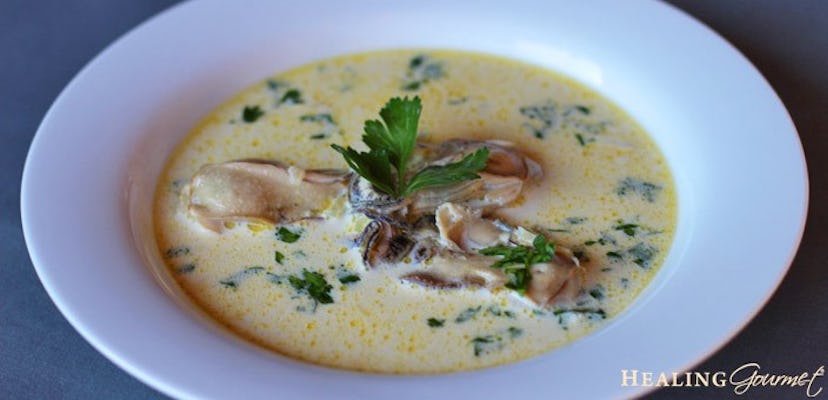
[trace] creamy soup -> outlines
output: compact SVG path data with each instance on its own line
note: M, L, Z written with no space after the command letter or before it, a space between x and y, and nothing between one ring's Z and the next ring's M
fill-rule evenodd
M563 76L534 66L487 55L450 51L390 51L351 55L320 61L274 76L236 95L207 116L173 152L157 188L154 218L158 246L171 274L192 300L223 325L255 343L291 357L338 368L385 373L436 373L483 368L536 356L577 339L622 313L651 279L668 253L676 224L676 198L673 180L663 155L639 125L607 99ZM508 176L507 200L494 199L503 186L487 185L475 199L445 200L441 188L422 192L396 211L404 222L385 219L354 205L354 189L377 189L354 174L332 144L364 150L363 129L393 97L422 102L415 156L421 162L453 148L486 149L489 159L474 182L492 176L494 156L512 157L524 172ZM271 212L274 195L301 210ZM434 204L415 210L425 193L437 194ZM520 254L547 254L523 266ZM288 188L261 183L270 178L287 181ZM468 233L469 227L481 228L491 236ZM426 234L413 233L424 220ZM253 192L254 200L236 198Z

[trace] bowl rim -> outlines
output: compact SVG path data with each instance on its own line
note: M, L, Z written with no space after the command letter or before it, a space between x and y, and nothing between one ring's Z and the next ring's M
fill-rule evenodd
M48 244L63 240L48 231L50 221L40 214L49 205L39 196L49 192L47 183L54 184L53 162L46 161L56 151L46 138L53 139L66 120L71 127L84 127L84 121L71 121L64 110L71 107L75 95L102 73L118 74L107 70L112 59L122 55L138 42L152 42L161 33L170 33L175 24L184 21L192 23L216 18L211 12L225 11L218 2L193 2L177 5L143 23L114 42L85 66L60 94L44 118L31 144L24 169L21 191L21 212L24 234L33 264L45 288L59 309L88 342L118 365L151 386L176 397L192 397L213 396L220 392L197 390L181 382L193 382L193 376L176 377L179 381L158 375L164 373L149 368L148 360L136 361L136 351L146 351L147 346L124 343L122 338L110 336L121 330L110 326L98 327L88 312L78 307L89 298L77 292L89 288L79 283L68 286L60 280L55 268L62 265L59 257L49 253ZM787 215L799 214L792 226L787 225L786 254L778 254L773 262L777 267L763 279L761 290L751 294L751 300L739 310L739 319L726 321L713 338L704 336L704 344L693 342L694 347L705 349L682 358L681 365L671 364L673 368L688 369L722 347L746 325L769 300L793 261L804 231L808 207L808 178L803 149L789 115L769 84L741 53L710 29L669 5L645 1L631 4L622 11L615 5L612 9L623 14L643 11L689 30L682 31L696 39L712 54L724 55L729 74L735 71L746 75L738 84L750 85L774 119L774 126L787 135L783 147L789 154L791 165L786 171L797 175L788 177L798 192L793 194L798 201ZM432 381L438 385L466 384L495 377L510 366L465 373L451 374L446 377L372 377L311 366L282 359L279 373L290 369L306 374L341 378L366 383L376 378L388 385L371 393L376 395L391 393L389 387L412 389L411 382ZM614 78L610 72L591 62L598 54L568 54L564 51L554 51L581 43L585 39L579 37L532 61L549 65L595 89L597 85L616 94L628 92L630 88L621 84L608 88ZM126 203L134 184L134 168L141 168L141 160L136 160L132 170L123 165L104 174L103 179L110 183L126 178L127 185L116 185L120 204L109 204L99 210L109 218L124 217ZM253 346L239 345L239 341L214 332L204 332L199 343L232 347L238 353L233 360L251 360L258 365L273 363L274 355L263 355ZM692 240L700 224L690 221L705 204L698 204L694 197L700 189L696 183L685 179L677 188L689 188L691 194L680 194L680 219L684 217L685 232ZM652 304L651 299L667 287L674 274L674 269L669 276L661 272L637 302L612 325L627 323L631 313ZM256 75L259 70L241 68L247 76L224 84L216 93L233 92L252 83L246 77L263 77L270 73ZM608 329L602 329L555 353L565 353L563 357L582 350L584 345L601 341ZM153 306L165 309L179 306L156 284L155 290L146 292L159 297L151 302ZM195 318L176 322L175 327L186 330L203 329L203 322ZM524 42L520 51L542 52L551 50L537 43ZM130 278L153 282L147 271L131 270L125 275ZM307 51L297 58L309 62L320 57L322 53ZM520 368L537 368L541 360L537 358L519 363ZM649 388L638 388L634 390L617 390L614 395L636 395ZM405 2L400 6L404 11L421 10L415 2ZM85 255L64 248L62 256L71 255L73 259L82 259ZM483 12L480 17L485 23L500 16ZM308 378L287 373L299 382L313 384ZM665 364L648 358L644 363L658 367ZM415 43L410 37L396 42L403 46ZM133 248L128 263L140 262ZM129 237L128 228L116 235L121 239ZM312 7L324 1L307 2L301 7ZM622 71L632 66L616 60ZM201 103L198 107L211 109L209 100ZM82 208L81 199L77 199L71 206ZM599 89L597 90L614 101L619 100ZM436 6L436 2L424 2L420 6ZM289 64L277 62L279 69L284 69ZM64 183L56 185L61 189L72 188ZM404 27L411 20L403 18L400 22ZM112 161L112 157L102 156L100 161ZM675 262L683 261L684 255L679 253ZM105 312L116 312L119 307L113 306ZM210 357L201 357L197 361L216 360ZM621 104L634 118L637 114ZM519 33L526 33L522 29L509 26ZM487 6L495 6L497 2L483 2ZM353 382L341 387L356 388ZM350 53L356 47L346 49L342 53ZM524 5L537 5L531 2L520 2ZM257 387L253 390L265 390L266 386ZM124 142L122 146L136 144ZM365 2L374 5L380 2ZM603 6L611 7L608 1Z

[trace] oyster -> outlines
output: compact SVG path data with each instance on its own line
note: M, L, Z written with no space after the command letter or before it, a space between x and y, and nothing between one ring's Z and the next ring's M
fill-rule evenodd
M431 258L429 265L412 272L407 272L400 277L404 281L435 288L458 288L471 286L492 289L503 287L508 280L506 274L501 270L489 267L495 260L489 257L473 255L464 255L453 253L445 255L439 255Z
M303 219L319 217L335 198L344 195L349 172L337 170L306 170L278 162L270 162L254 160L245 160L203 166L191 179L188 189L184 191L188 197L188 210L204 228L219 232L224 222L245 219L273 224L288 223Z

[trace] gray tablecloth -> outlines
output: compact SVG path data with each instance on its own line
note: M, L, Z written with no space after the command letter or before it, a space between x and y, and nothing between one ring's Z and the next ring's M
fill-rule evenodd
M0 271L0 399L146 399L166 397L119 369L88 345L58 312L38 280L27 253L21 231L19 193L23 163L36 127L54 99L75 74L105 46L144 20L175 3L170 0L115 1L101 0L43 0L39 1L3 0L0 4L0 133L3 137L0 164L0 246L3 256ZM828 363L828 219L828 167L828 0L673 0L669 1L712 27L742 51L762 72L787 106L799 131L808 161L811 183L809 220L801 248L785 281L759 315L728 344L694 369L700 371L729 371L748 362L758 362L765 372L790 374L813 370ZM654 399L686 399L731 397L733 392L715 388L665 389L647 395ZM746 398L804 398L802 388L759 388L751 390ZM815 383L826 388L819 396L828 398L828 377ZM773 229L769 227L744 227L748 229Z

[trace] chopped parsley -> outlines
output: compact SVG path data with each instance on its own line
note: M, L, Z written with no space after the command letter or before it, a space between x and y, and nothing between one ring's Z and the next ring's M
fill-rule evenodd
M304 102L301 96L301 92L297 89L293 88L295 89L290 89L285 92L279 100L279 104L300 104L304 103Z
M472 346L474 355L478 357L498 351L502 350L507 343L507 339L513 341L523 335L523 329L512 326L507 329L494 334L482 335L474 338L469 342Z
M429 327L435 327L433 328L439 327L443 327L446 319L428 318L427 323Z
M459 314L455 319L455 323L462 323L474 318L481 310L483 306L479 306L473 307L468 308Z
M637 179L630 177L626 177L618 183L615 193L621 197L631 194L637 194L647 201L651 203L655 201L656 197L662 189L662 187L650 182Z
M422 108L419 96L410 100L406 98L391 98L380 112L381 120L370 120L365 122L363 140L370 152L359 152L350 147L344 148L335 144L331 147L341 154L349 166L358 174L373 184L375 188L384 193L400 198L426 188L445 186L459 182L480 178L476 173L485 167L488 157L488 149L484 147L454 163L438 166L429 166L419 171L407 180L408 164L415 148L419 119Z
M284 260L285 256L284 254L278 251L275 251L274 254L274 259L276 263L282 264L283 260Z
M567 314L578 314L583 315L590 319L606 319L606 313L603 309L583 308L574 308L572 309L560 309L553 311L553 315L557 316L561 316Z
M300 116L300 121L305 122L316 122L334 124L334 121L331 114L327 113L320 113L316 114L307 114Z
M557 317L559 325L566 331L568 328L568 321L572 318L579 315L584 317L590 321L597 321L606 319L606 313L603 309L595 308L574 308L570 309L560 309L553 311L553 315Z
M523 330L519 328L512 326L507 329L507 331L512 339L519 337L523 334Z
M259 119L264 113L260 106L256 105L254 106L245 106L242 111L242 120L247 123L252 123Z
M652 260L655 255L657 251L654 247L640 242L631 248L627 250L627 254L631 256L633 260L633 262L642 268L648 268L651 266Z
M284 227L280 227L275 235L277 239L286 243L293 243L300 239L301 235L301 231L292 231Z
M478 336L471 340L473 347L474 354L476 357L496 351L502 349L503 345L503 338L500 336L492 335Z
M584 147L585 146L589 143L595 142L596 140L594 137L590 138L586 138L580 133L575 133L574 135L576 139L580 146Z
M490 305L486 310L486 314L498 317L515 318L515 314L513 311L506 309L502 309L496 305Z
M237 289L241 282L251 275L256 275L261 273L265 271L265 268L260 266L253 266L244 269L226 278L219 281L220 284L226 288L233 289Z
M300 293L308 294L315 302L322 304L329 304L334 302L334 301L330 294L332 287L325 279L323 275L317 272L308 271L307 269L303 269L302 273L302 277L292 275L288 277L288 281L292 287Z
M605 296L605 289L602 285L598 284L588 292L590 296L597 300L602 300Z
M519 112L528 119L522 126L531 132L537 139L544 139L547 133L555 127L559 118L557 108L554 104L550 104L535 105L520 107Z
M407 91L416 91L429 82L444 77L443 64L432 60L427 55L418 55L410 59L404 82L400 88Z
M359 281L362 279L357 275L353 274L349 274L340 277L337 279L341 282L339 283L345 284L354 283Z
M480 250L480 254L488 256L498 256L503 257L491 266L495 268L503 269L509 277L509 281L505 286L522 294L525 292L531 276L529 270L530 266L537 263L546 262L555 257L555 244L542 235L537 235L533 241L533 247L523 246L517 246L501 245L489 247Z
M323 132L319 132L321 133L314 134L308 137L311 139L314 140L319 140L324 139L330 137L330 134Z
M635 236L636 231L640 226L637 224L627 223L623 223L623 221L619 221L619 225L613 226L613 229L616 230L624 232L626 235L631 237Z

